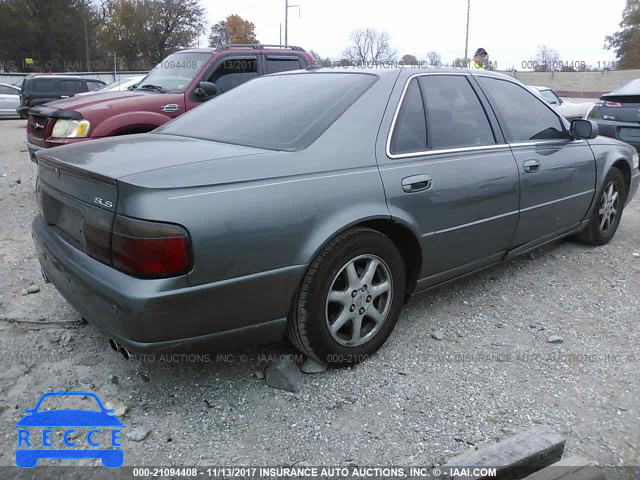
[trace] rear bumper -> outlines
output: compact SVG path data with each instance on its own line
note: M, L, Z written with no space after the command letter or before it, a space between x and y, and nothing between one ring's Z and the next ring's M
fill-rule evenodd
M29 154L30 160L35 163L37 164L38 162L37 158L35 155L35 153L43 148L43 147L34 144L27 140L27 146Z
M626 200L626 204L628 204L636 194L640 185L640 170L637 169L632 172L632 176L630 184L630 188Z
M287 316L295 290L305 270L305 266L295 266L214 283L189 287L184 276L176 279L148 280L138 279L127 275L97 261L63 241L39 215L33 221L32 236L43 272L67 301L85 318L132 353L147 353L167 351L223 350L278 341L284 338Z

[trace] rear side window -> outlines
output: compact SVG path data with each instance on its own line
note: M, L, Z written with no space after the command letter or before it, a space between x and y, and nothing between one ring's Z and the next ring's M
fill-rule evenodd
M47 78L35 78L32 83L32 92L50 92L58 90L57 86L58 82L57 79Z
M390 153L396 155L423 151L427 150L427 138L426 121L424 105L417 79L412 79L405 93L404 98L396 119L395 125L390 144Z
M85 91L84 86L82 80L67 80L63 79L61 82L61 87L62 92L67 93L77 93Z
M541 100L524 88L510 81L486 77L478 77L478 81L490 100L500 119L506 137L509 142L525 142L534 140L557 139L566 139L567 137L560 119Z
M266 56L266 64L267 74L300 69L303 68L301 64L300 59L296 56Z
M495 139L488 119L483 107L474 91L465 76L456 76L436 75L420 77L420 86L426 104L430 145L433 150L489 145L495 144Z
M170 134L267 149L292 151L304 149L312 143L356 101L377 79L377 75L356 73L330 73L311 72L305 73L264 76L214 98L201 106L157 129L153 133Z

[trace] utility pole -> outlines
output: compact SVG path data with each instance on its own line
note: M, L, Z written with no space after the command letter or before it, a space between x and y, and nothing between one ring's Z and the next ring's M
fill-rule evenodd
M470 10L470 0L466 0L468 1L467 15L466 30L465 51L464 57L465 61L466 62L468 58L468 48L469 30Z
M298 5L289 5L289 0L285 0L285 41L284 45L287 46L288 44L288 12L289 8L298 8L299 14L299 18L300 16L300 6Z
M280 28L279 32L280 30L279 37L279 45L282 46L282 23L280 23Z

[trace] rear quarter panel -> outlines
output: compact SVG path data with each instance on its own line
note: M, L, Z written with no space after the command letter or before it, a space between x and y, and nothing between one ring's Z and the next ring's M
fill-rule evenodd
M375 155L376 135L396 75L384 75L309 148L296 152L271 152L261 155L202 162L157 170L120 179L118 212L135 217L173 222L186 226L191 236L194 250L194 267L189 276L189 284L196 285L245 276L293 266L308 265L325 243L338 233L352 225L372 218L390 218ZM179 154L179 152L159 152L159 154Z

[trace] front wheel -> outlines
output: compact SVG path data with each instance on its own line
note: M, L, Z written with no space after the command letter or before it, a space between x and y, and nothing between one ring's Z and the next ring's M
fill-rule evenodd
M621 218L626 198L626 188L624 178L621 172L616 168L611 168L603 183L604 187L600 193L587 228L583 231L579 238L581 240L589 245L598 246L608 243L614 236L618 228Z
M405 294L405 266L397 249L389 238L373 229L357 228L337 236L321 251L311 265L295 298L289 320L288 337L297 348L307 355L323 363L335 366L345 366L365 360L382 346L392 332L401 310Z

